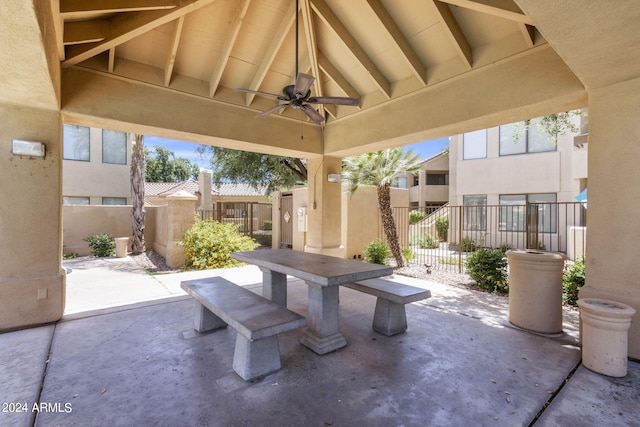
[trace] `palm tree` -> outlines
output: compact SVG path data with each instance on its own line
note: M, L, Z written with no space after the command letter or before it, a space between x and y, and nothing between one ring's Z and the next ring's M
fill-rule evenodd
M420 158L410 151L405 152L398 147L381 151L345 158L343 162L343 180L349 184L349 191L352 195L360 185L373 185L377 187L377 195L381 219L385 236L398 267L404 267L404 262L396 226L391 207L390 190L393 179L400 173L413 173L419 169Z
M133 231L132 254L143 254L146 250L144 235L146 212L144 206L144 199L145 193L144 189L145 177L145 157L143 135L138 134L134 134L135 140L133 144L132 151L131 172L130 177L131 181L132 209L132 225Z

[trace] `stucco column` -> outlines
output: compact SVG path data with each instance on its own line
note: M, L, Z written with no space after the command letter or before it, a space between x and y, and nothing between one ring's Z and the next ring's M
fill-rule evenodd
M199 185L199 190L201 194L199 210L204 210L209 211L213 210L212 198L211 194L212 190L211 177L211 171L206 170L202 170L199 175L198 179Z
M328 182L328 174L341 174L341 158L327 156L308 159L308 198L307 211L308 215L306 252L320 253L344 258L344 248L341 244L341 182Z
M2 253L0 260L0 331L55 321L63 316L65 302L65 273L61 266L62 252L61 181L62 135L60 113L56 111L0 103L0 115L1 119L0 134L0 245ZM12 154L12 139L40 142L45 145L45 158Z
M198 197L181 190L171 195L167 196L168 209L167 222L167 244L165 260L168 266L172 268L177 268L182 266L186 260L183 246L176 245L183 239L185 233L194 223L195 204Z
M640 223L638 219L640 208L640 125L637 118L640 113L640 78L593 90L589 94L589 118L588 195L586 246L586 283L579 293L580 298L600 298L624 303L633 307L637 312L632 318L629 334L629 356L640 359L640 288L640 272L637 267L640 256Z

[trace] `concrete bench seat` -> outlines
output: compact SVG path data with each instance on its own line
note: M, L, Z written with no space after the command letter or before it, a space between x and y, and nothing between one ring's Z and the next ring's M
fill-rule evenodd
M369 279L343 285L349 288L378 297L377 298L372 327L375 331L387 336L392 336L406 331L407 327L405 304L429 298L431 295L430 291L415 285L423 283L423 281L405 276L392 275L382 278Z
M185 281L181 282L181 288L193 297L196 303L194 326L197 331L202 332L224 328L228 325L237 332L236 342L233 360L233 370L246 381L280 370L281 365L278 340L278 334L306 326L306 319L296 313L221 277L216 277Z

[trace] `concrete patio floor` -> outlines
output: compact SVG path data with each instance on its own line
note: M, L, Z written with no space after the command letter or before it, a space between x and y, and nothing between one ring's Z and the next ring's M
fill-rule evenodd
M282 369L259 380L245 383L231 368L236 334L231 328L201 335L192 329L192 300L179 289L180 281L218 274L260 293L261 272L252 266L214 271L148 275L129 258L81 259L64 262L72 271L67 277L67 306L65 317L55 324L0 334L0 426L468 426L561 426L575 425L640 426L640 362L629 362L626 378L611 378L590 371L581 365L575 311L565 311L564 334L547 338L516 329L508 323L508 299L426 281L431 299L407 305L408 332L388 338L370 330L375 298L346 288L340 290L340 328L350 344L335 352L320 357L299 344L302 329L280 335ZM289 278L289 308L306 316L307 287L301 280Z

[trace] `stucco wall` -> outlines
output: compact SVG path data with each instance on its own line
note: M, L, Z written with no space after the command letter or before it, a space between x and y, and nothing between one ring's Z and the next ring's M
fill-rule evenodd
M61 123L60 112L0 103L0 176L0 245L2 252L0 259L0 331L58 320L63 315L65 292L65 274L60 264L61 256L61 213L60 204L61 182ZM12 155L12 139L19 139L45 143L46 153L44 158Z
M63 250L64 254L75 253L81 256L90 255L90 249L85 239L89 236L97 234L109 234L115 237L132 237L131 214L131 205L124 206L63 206ZM148 249L153 247L156 236L156 207L146 207L145 230L145 242Z

